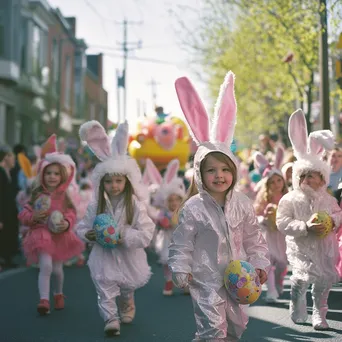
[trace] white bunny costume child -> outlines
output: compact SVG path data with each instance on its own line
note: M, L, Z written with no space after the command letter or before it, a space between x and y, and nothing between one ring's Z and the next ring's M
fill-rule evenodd
M159 184L159 187L155 195L155 200L159 203L161 208L159 216L157 220L157 224L163 220L167 214L171 215L174 213L169 213L167 206L167 200L169 196L173 194L178 195L182 200L185 196L185 186L183 180L177 176L179 168L179 160L175 159L170 161L165 172L163 177L150 159L147 159L146 164L150 178L154 184ZM166 264L168 260L168 249L174 229L172 228L164 229L161 226L158 232L155 243L155 249L161 264Z
M312 225L311 216L319 211L326 211L333 220L335 229L342 224L342 212L335 199L327 192L327 185L329 184L330 166L321 159L324 149L329 150L333 148L334 141L332 131L316 131L307 136L307 128L304 113L299 109L291 115L289 122L289 135L297 160L293 166L293 186L294 190L283 196L278 207L276 222L279 230L286 235L288 261L292 267L293 274L291 278L292 284L290 310L292 320L296 323L302 323L307 320L306 295L308 287L312 284L313 313L312 318L312 326L318 330L328 328L326 317L328 309L327 303L329 292L333 283L339 281L335 266L338 255L338 248L336 238L333 232L323 239L318 237L307 229ZM308 172L319 172L326 184L315 191L304 182Z
M176 80L176 91L184 114L192 132L193 137L199 147L194 158L194 177L199 193L187 200L180 212L179 224L173 235L169 251L169 266L174 274L175 284L182 287L188 285L192 297L197 330L195 341L235 341L239 339L246 328L248 318L241 306L228 296L223 279L225 269L231 260L242 259L251 263L255 268L267 270L270 265L267 246L259 228L252 204L247 196L232 189L227 196L223 210L204 188L200 170L201 161L211 152L219 152L229 157L237 167L237 162L230 148L234 132L236 120L236 105L234 93L234 74L230 72L226 75L215 110L214 120L209 134L209 117L198 95L189 80L184 77ZM189 282L189 272L193 279Z
M269 249L272 267L268 274L267 287L268 287L265 301L271 303L276 301L283 291L283 284L284 272L286 272L287 264L286 246L285 235L278 230L276 226L276 209L282 196L287 192L285 180L280 169L282 165L284 155L284 151L282 147L278 147L275 154L274 164L270 164L267 158L260 152L254 153L253 158L255 166L259 170L263 177L256 186L260 189L254 203L254 207L265 238ZM275 174L283 179L283 191L276 195L270 193L268 186L269 181L280 182L280 178L273 180ZM272 215L268 215L269 209L273 210ZM275 182L275 187L279 184Z
M123 243L112 249L103 248L100 244L94 243L88 262L92 279L96 287L98 298L98 304L101 316L107 321L118 321L118 312L115 300L121 293L122 302L132 299L134 290L145 285L149 280L151 273L144 248L148 246L152 238L154 227L153 223L146 213L146 205L140 200L144 200L144 188L141 182L141 173L136 161L126 154L128 139L128 123L119 125L111 144L109 139L100 123L96 121L91 121L82 125L80 129L80 136L82 140L87 142L90 148L102 162L97 164L92 174L92 179L94 191L94 200L89 204L84 219L78 224L77 231L78 235L85 241L89 243L85 236L86 232L93 229L93 223L97 213L100 180L107 174L125 175L134 189L133 202L134 213L133 222L129 227L126 222L126 209L123 195L115 203L107 197L106 212L113 215L122 235ZM120 311L121 322L129 323L122 318L122 311Z

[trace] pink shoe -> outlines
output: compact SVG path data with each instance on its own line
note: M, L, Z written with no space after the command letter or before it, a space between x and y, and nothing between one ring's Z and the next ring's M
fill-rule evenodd
M42 316L47 314L50 313L50 304L48 300L46 299L41 299L37 307L37 310L40 315L42 315Z
M54 295L54 306L55 310L60 310L64 309L65 304L64 301L65 296L62 294L58 294Z

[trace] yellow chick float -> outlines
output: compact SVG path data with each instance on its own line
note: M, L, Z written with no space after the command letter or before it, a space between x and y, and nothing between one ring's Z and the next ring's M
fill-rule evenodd
M191 150L191 144L192 140L190 136L186 125L180 118L164 114L151 117L145 117L138 123L134 134L131 134L129 143L128 152L138 163L140 167L144 167L146 158L150 158L160 171L166 168L167 164L173 159L177 158L180 163L180 169L184 170L189 158Z

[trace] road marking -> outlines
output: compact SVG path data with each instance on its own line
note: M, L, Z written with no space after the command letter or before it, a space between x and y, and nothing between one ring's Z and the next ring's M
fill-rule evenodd
M17 268L19 269L14 269L6 271L2 271L0 274L0 280L2 280L11 276L24 272L29 270L29 268Z

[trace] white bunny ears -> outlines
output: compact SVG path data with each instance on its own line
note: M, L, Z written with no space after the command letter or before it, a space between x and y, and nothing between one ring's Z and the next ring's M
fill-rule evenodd
M291 115L289 122L289 137L294 150L294 153L297 158L304 158L309 155L321 157L324 151L332 150L334 147L334 137L333 133L329 130L322 130L311 132L308 138L307 133L307 126L304 113L300 108Z
M128 142L128 124L127 122L120 124L117 128L116 134L111 143L109 138L106 133L103 127L98 121L93 120L83 124L80 128L79 133L81 140L86 142L95 155L97 156L99 160L104 161L110 158L118 158L125 155L127 150Z
M289 137L297 160L294 164L293 169L293 185L295 189L299 187L299 178L302 173L311 170L316 171L321 173L325 181L326 185L329 184L330 172L330 166L324 161L322 159L324 150L328 151L334 149L334 134L329 130L321 130L313 132L308 136L307 130L307 126L304 113L300 108L291 115L289 120L288 131Z
M221 86L219 96L215 108L213 121L210 128L210 124L209 117L199 96L189 80L185 77L177 79L175 83L176 90L181 108L190 127L190 131L196 144L199 145L205 142L210 142L215 143L220 142L230 145L232 143L236 121L236 113L237 109L234 91L234 82L235 76L230 70L226 76L224 81Z

